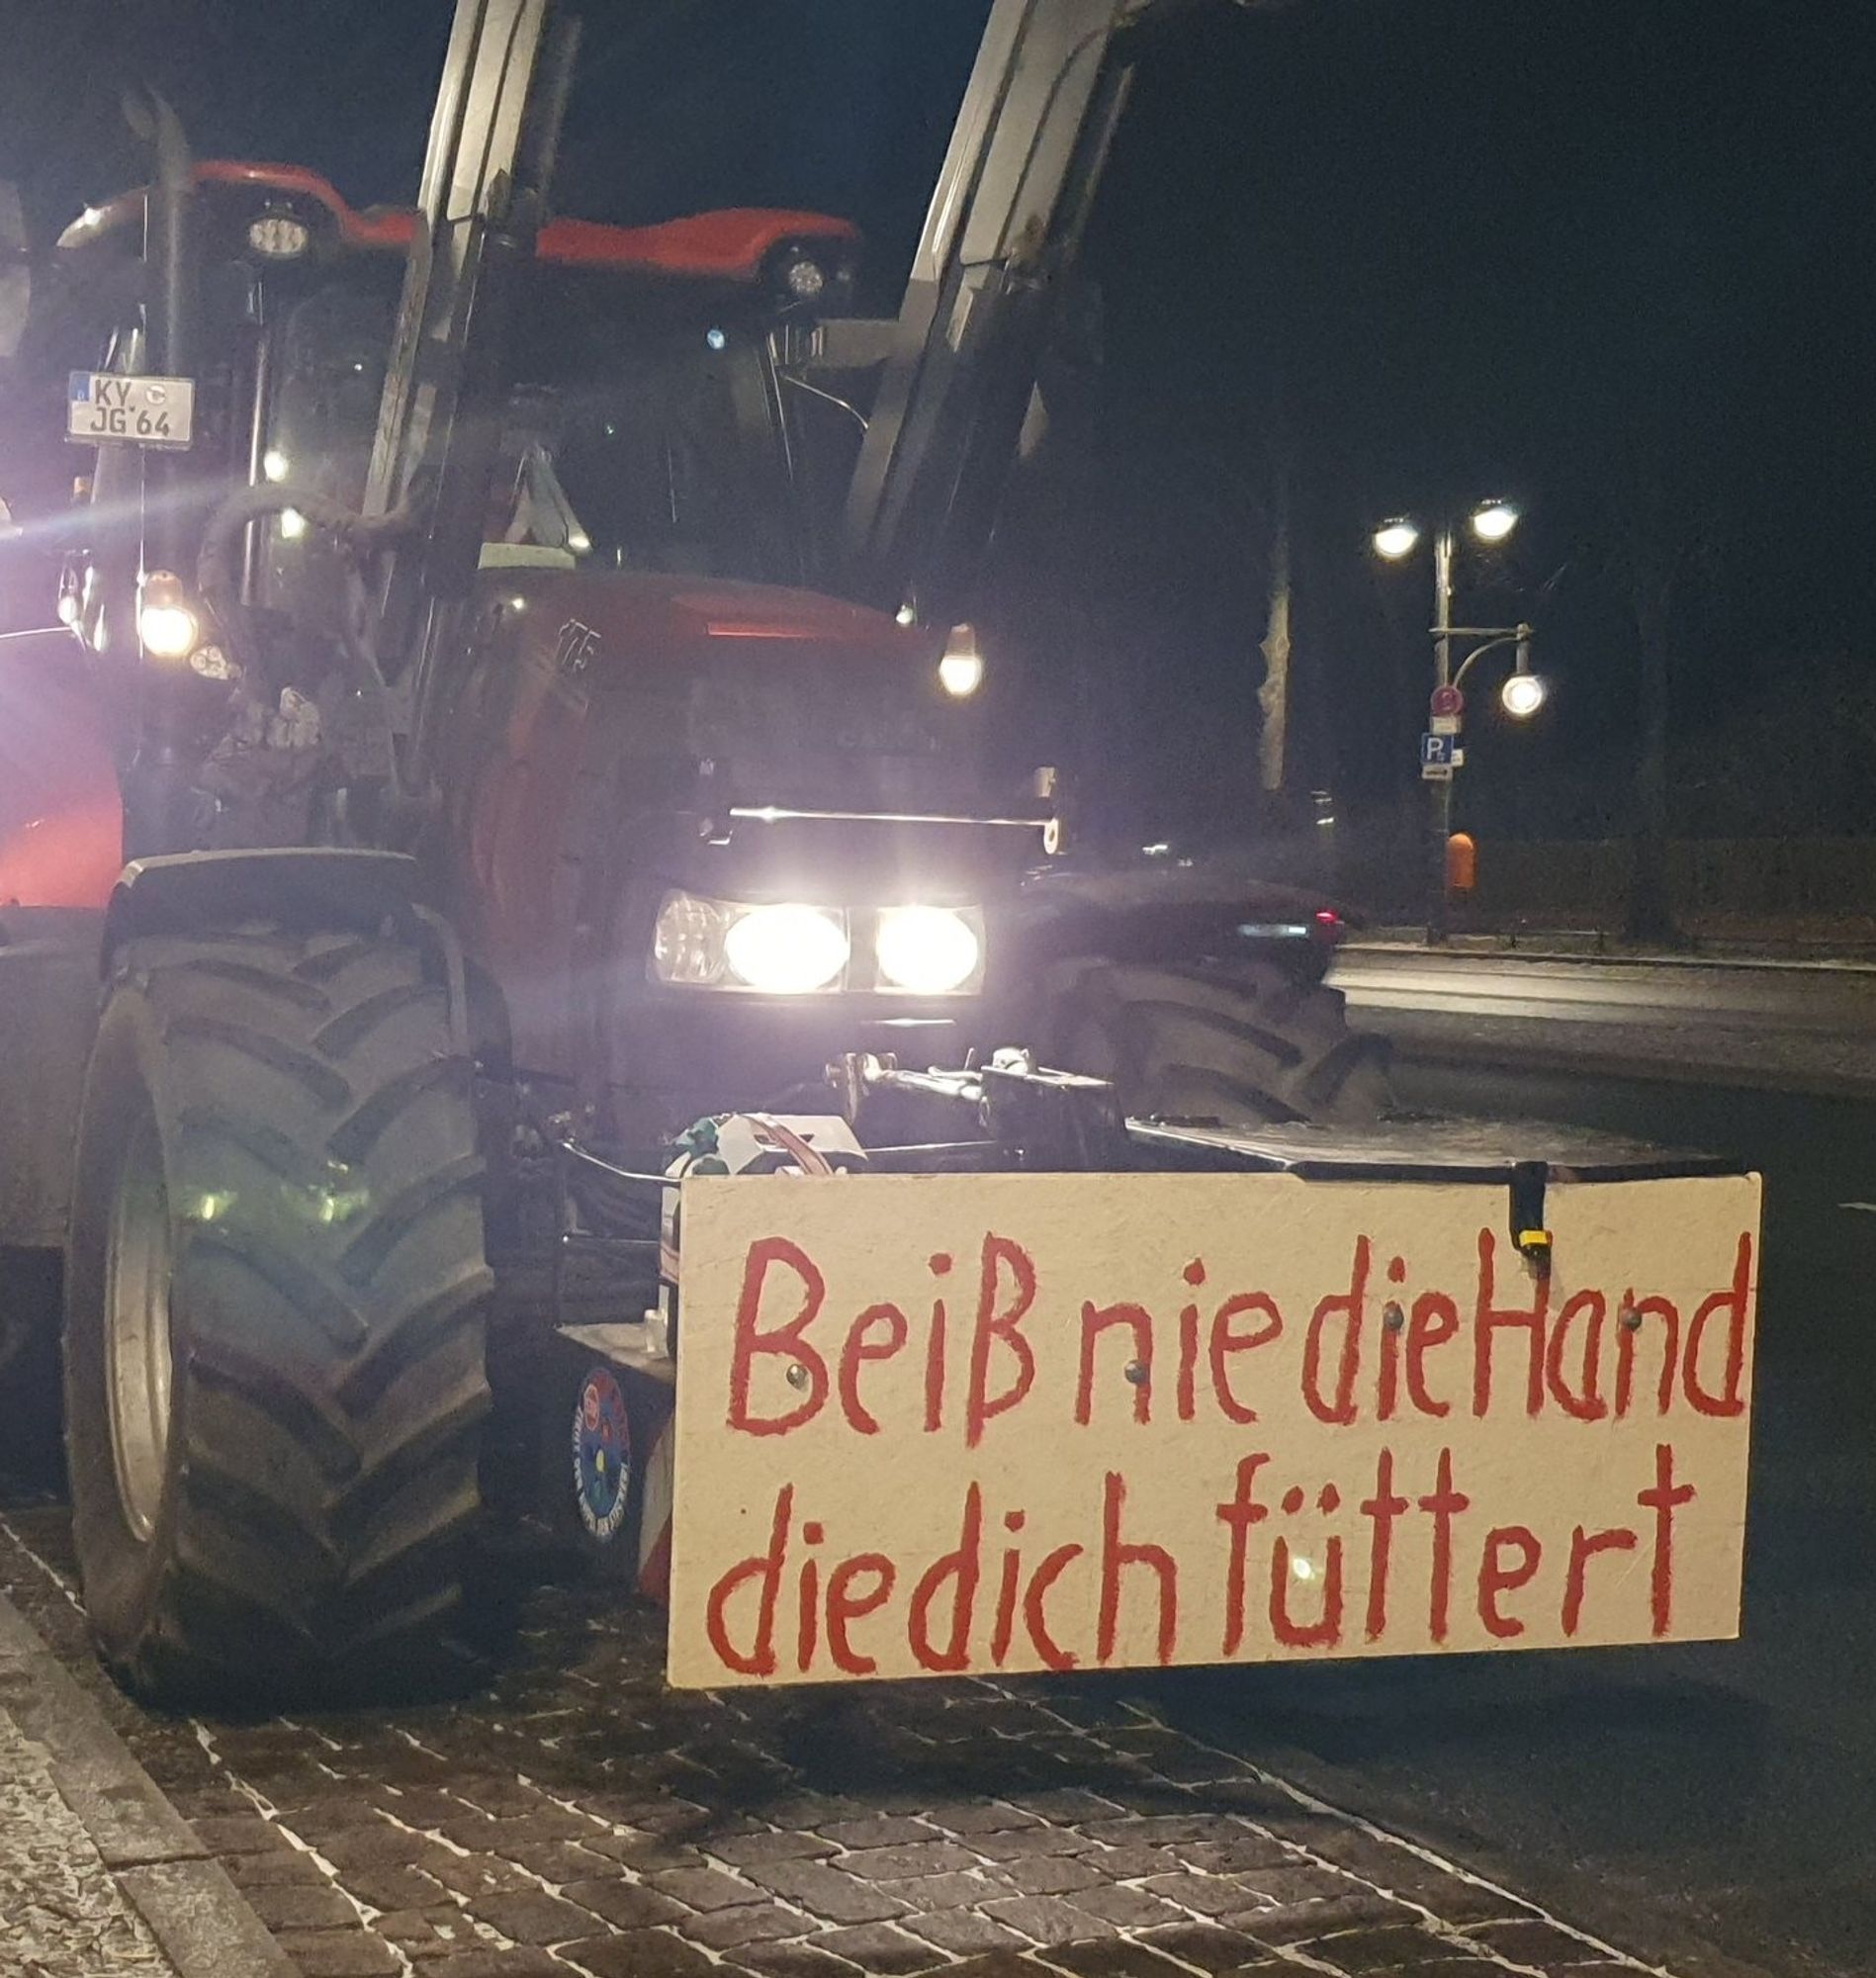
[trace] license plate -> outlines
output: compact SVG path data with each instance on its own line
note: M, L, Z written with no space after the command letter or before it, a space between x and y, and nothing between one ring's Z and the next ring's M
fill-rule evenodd
M169 377L140 377L75 372L69 378L67 435L72 440L87 443L121 441L148 447L178 450L187 449L192 443L194 380Z

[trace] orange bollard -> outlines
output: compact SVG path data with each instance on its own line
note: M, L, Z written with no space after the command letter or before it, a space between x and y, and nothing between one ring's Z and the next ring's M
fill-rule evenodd
M1475 841L1467 833L1455 833L1449 837L1446 847L1446 885L1449 893L1470 894L1475 886L1477 855Z

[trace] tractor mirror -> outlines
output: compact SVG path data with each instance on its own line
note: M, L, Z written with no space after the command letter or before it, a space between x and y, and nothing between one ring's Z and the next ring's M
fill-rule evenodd
M0 180L0 361L12 358L20 348L26 328L31 288L23 208L17 185Z

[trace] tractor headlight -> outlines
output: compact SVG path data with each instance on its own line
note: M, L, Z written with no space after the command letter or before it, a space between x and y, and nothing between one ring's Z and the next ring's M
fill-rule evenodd
M908 906L882 910L877 923L876 953L881 986L921 995L942 995L962 992L976 986L982 972L984 946L980 914L929 906Z
M724 934L730 909L681 891L667 895L656 923L651 969L656 980L676 986L709 987L720 979L724 966Z
M850 947L846 915L838 910L803 904L749 905L707 900L678 890L666 895L654 934L652 971L656 979L667 984L777 995L799 995L839 991L847 970Z
M736 903L673 890L666 894L655 925L650 971L653 980L674 987L777 996L825 995L850 990L929 997L974 994L984 984L986 944L982 910L913 904L855 911L803 903ZM865 945L870 935L871 966L853 961L854 939Z
M137 631L143 651L152 658L168 661L186 660L202 640L201 620L189 601L179 579L167 571L152 571L143 580L138 600Z
M724 954L730 975L751 989L773 994L803 994L835 988L846 969L850 947L844 915L807 905L765 905L745 910L730 921L724 937Z

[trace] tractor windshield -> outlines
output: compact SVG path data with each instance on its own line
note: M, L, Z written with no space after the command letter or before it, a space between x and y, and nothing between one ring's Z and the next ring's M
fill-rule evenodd
M550 375L514 400L516 435L545 455L578 528L573 548L606 568L777 582L799 581L799 554L789 522L786 473L770 397L765 351L759 338L731 328L683 325L656 331L610 329L599 347L563 349Z
M631 312L616 292L570 296L573 282L544 284L536 315L517 330L519 384L510 401L501 476L491 493L486 535L491 563L518 549L563 551L579 566L784 583L799 582L802 565L772 373L761 328ZM365 487L395 305L387 297L334 289L302 301L282 327L263 467L270 476L356 502ZM277 579L291 583L302 540L291 515L275 526L270 564Z

